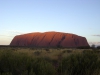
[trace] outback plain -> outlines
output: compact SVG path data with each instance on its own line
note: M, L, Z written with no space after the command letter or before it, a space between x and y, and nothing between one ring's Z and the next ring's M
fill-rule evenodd
M99 47L98 49L92 48L88 49L74 48L42 48L26 47L11 47L7 46L9 47L0 47L0 75L100 75L100 51Z

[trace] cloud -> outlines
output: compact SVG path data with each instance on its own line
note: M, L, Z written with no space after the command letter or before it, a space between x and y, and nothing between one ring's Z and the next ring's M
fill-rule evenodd
M7 36L7 34L11 36L20 35L20 34L24 34L25 33L17 30L5 30L6 34Z
M100 42L89 42L89 44L90 46L94 44L94 45L99 46L100 44Z
M0 38L13 38L15 36L13 35L0 35Z
M93 35L91 36L96 36L100 37L100 35Z
M13 36L4 35L0 35L1 36L11 37Z
M24 34L23 32L15 30L7 30L1 29L3 30L1 34L0 32L0 37L4 37L8 38L6 37L10 38L11 37L12 38L17 35Z
M1 29L5 32L12 33L24 33L18 30L9 30Z
M11 40L6 39L2 39L1 41L0 39L0 45L9 45L11 41Z
M96 44L100 44L100 42L89 42L90 44L94 44L92 43Z
M15 30L6 30L10 33L20 34L24 33L23 32Z
M17 30L8 30L2 29L0 33L0 45L8 45L14 37L14 36L22 34L23 34L25 33Z

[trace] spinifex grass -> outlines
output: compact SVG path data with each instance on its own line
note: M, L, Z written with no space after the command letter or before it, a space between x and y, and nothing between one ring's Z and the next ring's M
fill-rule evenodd
M91 49L92 50L76 49L66 49L68 48L63 49L41 48L34 49L28 48L13 48L9 47L3 48L5 47L1 48L0 49L0 75L100 75L100 50L95 50L95 51Z

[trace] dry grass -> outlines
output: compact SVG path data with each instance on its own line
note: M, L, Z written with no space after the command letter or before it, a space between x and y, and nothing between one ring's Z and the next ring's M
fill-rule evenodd
M8 48L3 47L5 48L0 48L0 51L10 50L14 52L15 53L19 53L26 54L33 57L34 58L44 57L49 58L55 60L57 60L68 56L72 54L84 53L82 52L87 51L87 49L66 49L68 48L61 49L47 48L35 48L37 49L33 48L35 49L29 48L12 48L8 47ZM98 56L100 57L100 51L99 53L100 49L99 48L98 52L99 52ZM92 49L88 49L90 51L94 51Z
M90 49L73 49L69 48L71 49L65 48L60 49L56 48L58 49L54 48L19 48L15 47L11 48L12 47L5 47L7 48L3 47L0 47L0 58L3 58L4 60L3 60L5 64L5 59L6 58L7 60L7 56L9 60L7 61L11 62L15 62L12 60L10 59L14 59L15 61L15 58L17 57L24 58L23 55L24 55L26 60L27 58L29 62L28 61L28 65L30 61L30 63L34 61L29 60L31 59L31 58L35 60L34 58L40 58L42 57L46 59L46 60L50 59L51 60L47 62L49 63L50 61L50 65L51 64L55 67L57 71L55 72L58 72L57 68L58 69L61 71L63 70L61 69L67 70L65 69L66 67L67 69L68 65L70 64L70 66L72 65L71 63L75 64L74 65L78 66L77 68L80 68L77 70L78 69L72 69L73 72L75 70L80 71L80 70L81 69L84 67L80 67L77 65L79 59L77 58L79 57L82 62L84 65L85 66L87 66L87 64L85 64L83 60L81 60L81 58L83 59L81 55L82 53L82 55L86 53L87 52L91 53L93 52L94 54L95 52L98 58L97 60L100 60L100 49L94 49L96 50ZM96 74L98 73L100 73L99 70L100 72L100 69L97 69L98 71L95 70L92 75L100 75L100 74ZM65 67L65 68L60 67L59 67L60 65L58 64L62 64L62 62L63 61L64 61L64 66L62 67ZM87 59L89 58L87 58L88 56L87 54L87 57L84 57L85 61L89 61ZM93 62L95 60L94 58L96 57L92 56L93 60L92 58ZM61 60L65 58L67 58L67 60L65 60ZM65 64L65 61L69 60L67 61L71 61L69 62L67 62ZM68 58L66 57L70 57L70 59L68 60ZM22 61L24 61L24 59L20 59ZM90 58L89 62L91 62L91 60ZM70 74L68 75L74 75L72 74L68 73ZM87 74L87 75L91 75L92 74ZM73 61L75 62L77 63L73 63ZM14 58L12 57L13 56L15 56ZM74 57L71 57L72 55ZM18 61L19 59L19 58L17 59ZM2 62L1 66L3 64ZM16 65L15 69L17 67ZM66 71L62 72L65 73L65 72ZM1 54L4 53L3 55ZM30 58L27 57L29 56ZM69 67L68 69L71 68ZM60 74L63 75L65 74ZM11 53L10 55L10 51ZM12 54L12 55L11 57L11 54ZM65 66L67 65L67 67ZM3 65L2 67L4 67ZM90 69L89 71L91 71ZM88 71L86 72L88 73ZM25 75L24 73L23 75ZM91 54L90 55L91 57ZM78 54L78 57L77 56ZM8 65L9 67L9 64Z

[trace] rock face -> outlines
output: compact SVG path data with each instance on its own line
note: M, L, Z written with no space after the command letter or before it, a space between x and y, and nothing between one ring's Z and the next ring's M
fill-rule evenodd
M83 37L73 34L68 33L56 32L49 32L41 33L37 32L39 33L31 33L20 35L15 36L10 44L10 46L25 46L40 47L76 47L85 46L89 46L89 45L85 37Z

